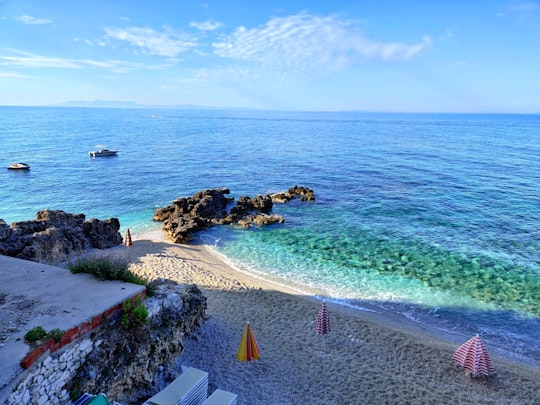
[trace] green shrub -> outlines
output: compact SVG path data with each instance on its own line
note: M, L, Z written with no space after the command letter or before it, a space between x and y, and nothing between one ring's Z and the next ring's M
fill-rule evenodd
M130 298L122 303L123 314L122 317L122 324L125 329L131 330L141 326L145 324L148 320L148 311L140 296L139 295L134 304Z
M55 339L55 342L60 342L65 332L58 328L56 328L47 333L43 327L39 326L33 328L26 333L24 337L25 342L29 344L35 344L35 343L51 339Z
M128 271L128 262L121 260L114 260L106 258L82 258L73 263L69 263L68 267L72 273L86 273L91 274L102 280L119 280L128 281L124 279L135 276Z
M69 396L71 401L74 402L82 395L82 383L81 378L77 377L74 377L68 385L69 389Z
M55 340L56 343L60 342L65 332L58 328L56 328L52 330L47 334L47 337Z
M44 339L47 335L47 333L43 327L39 326L31 329L25 334L24 339L26 343L35 343L39 341Z
M132 313L135 325L139 326L144 324L147 322L148 318L148 311L145 305L144 304L140 304L134 308Z
M149 297L151 297L155 295L157 289L156 282L157 281L155 281L145 284L146 290L146 295Z

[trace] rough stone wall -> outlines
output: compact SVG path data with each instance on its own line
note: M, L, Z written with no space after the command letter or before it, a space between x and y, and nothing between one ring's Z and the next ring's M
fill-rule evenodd
M94 394L105 393L110 399L126 405L142 403L158 391L158 379L172 380L175 376L174 371L167 375L176 358L183 350L183 337L188 335L205 320L206 299L196 286L182 286L170 281L162 281L157 287L156 294L145 302L149 313L149 322L145 325L133 330L122 328L122 318L117 318L57 351L37 361L21 375L19 382L4 404L66 405L70 399L86 392Z
M30 369L26 373L16 389L8 397L6 404L34 404L39 405L52 404L67 404L70 399L69 392L66 388L78 369L92 351L102 343L102 341L94 341L88 338L84 338L74 343L60 353L53 356L49 356L37 363Z

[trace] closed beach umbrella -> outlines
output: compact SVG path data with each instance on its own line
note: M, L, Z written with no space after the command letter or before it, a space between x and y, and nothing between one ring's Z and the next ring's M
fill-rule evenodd
M476 377L482 375L488 376L494 369L488 351L478 334L470 339L459 347L458 348L452 357L452 359L466 369L470 371L473 377Z
M244 330L237 353L237 357L239 361L244 361L259 360L259 348L249 322L248 322Z
M319 334L326 334L330 332L331 330L331 326L329 317L327 307L325 302L323 302L320 308L317 319L316 324L316 332Z
M129 228L128 228L126 232L125 241L124 240L125 246L130 247L132 246L132 240Z

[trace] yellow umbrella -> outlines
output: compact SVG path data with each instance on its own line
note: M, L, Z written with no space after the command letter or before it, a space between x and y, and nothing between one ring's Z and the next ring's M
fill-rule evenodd
M244 361L259 360L259 350L254 334L248 321L242 336L237 354L238 361Z

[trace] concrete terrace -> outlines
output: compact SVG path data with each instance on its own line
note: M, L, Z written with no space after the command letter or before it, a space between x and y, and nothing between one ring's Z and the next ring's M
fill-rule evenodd
M28 367L42 355L60 348L95 328L121 308L121 302L145 292L144 286L117 281L101 281L88 274L73 274L66 269L0 255L0 404L10 392L24 372L24 367ZM57 327L65 332L62 342L55 344L53 340L45 349L32 351L30 346L24 342L24 336L32 327L41 326L48 332Z

